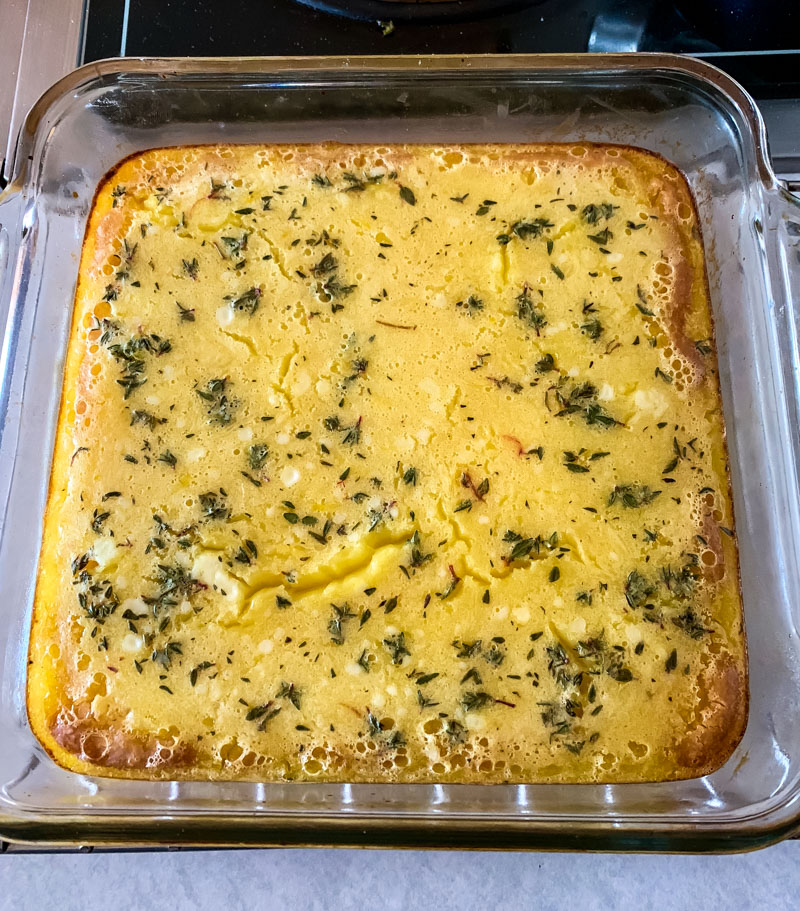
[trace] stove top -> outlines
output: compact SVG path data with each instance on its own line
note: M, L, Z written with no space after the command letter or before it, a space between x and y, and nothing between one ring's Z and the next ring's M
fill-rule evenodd
M790 50L800 38L800 6L780 0L532 0L450 0L446 2L397 2L386 0L227 0L222 15L217 0L91 0L87 20L85 54L86 60L126 53L136 55L229 55L426 53L521 53L642 50L706 53Z
M392 0L225 0L105 0L4 0L0 14L0 72L17 90L0 94L0 184L8 172L13 144L26 111L46 87L75 66L98 59L118 56L335 55L461 53L523 53L664 51L699 55L729 72L757 99L766 118L776 172L794 182L800 178L800 4L776 0L442 0L423 2L396 2Z

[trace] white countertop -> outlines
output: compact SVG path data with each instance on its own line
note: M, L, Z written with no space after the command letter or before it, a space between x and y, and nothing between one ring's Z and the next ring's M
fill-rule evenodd
M0 858L0 911L162 911L200 911L207 908L217 911L381 911L434 909L438 911L499 911L503 909L548 909L663 911L693 909L787 909L800 907L800 842L788 842L756 853L718 857L328 850L270 850L78 855L5 855Z

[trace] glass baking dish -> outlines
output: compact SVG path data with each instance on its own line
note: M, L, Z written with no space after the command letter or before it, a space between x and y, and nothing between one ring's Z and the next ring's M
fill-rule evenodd
M0 318L5 327L0 368L0 581L0 838L56 844L300 844L697 851L738 850L767 844L790 834L800 825L800 702L798 453L800 444L800 379L795 298L800 299L800 202L778 187L768 161L763 124L751 99L725 74L697 60L661 55L118 60L87 65L60 81L33 107L20 136L11 183L0 197ZM696 198L705 240L729 442L750 660L751 705L747 733L729 762L708 777L671 783L610 785L362 785L307 783L140 782L83 777L60 769L45 755L28 728L24 700L28 628L68 331L85 222L98 181L122 157L155 146L227 142L320 142L591 141L631 144L662 154L685 172Z

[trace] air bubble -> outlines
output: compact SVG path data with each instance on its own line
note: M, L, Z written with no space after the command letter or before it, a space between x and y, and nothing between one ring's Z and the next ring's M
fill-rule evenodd
M82 741L82 749L84 754L90 761L97 762L107 753L109 744L106 736L100 732L92 732L84 737Z
M223 745L220 749L219 754L221 759L225 762L234 762L242 756L243 750L234 740Z

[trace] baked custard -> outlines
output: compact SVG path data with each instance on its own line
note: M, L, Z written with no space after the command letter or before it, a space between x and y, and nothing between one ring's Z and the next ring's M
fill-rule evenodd
M679 779L706 774L726 761L741 737L747 718L747 665L723 417L703 252L693 200L680 172L646 151L608 145L171 147L144 152L121 163L100 186L89 218L76 295L35 598L28 678L28 713L34 733L58 764L80 773L132 778L442 782L610 782Z

